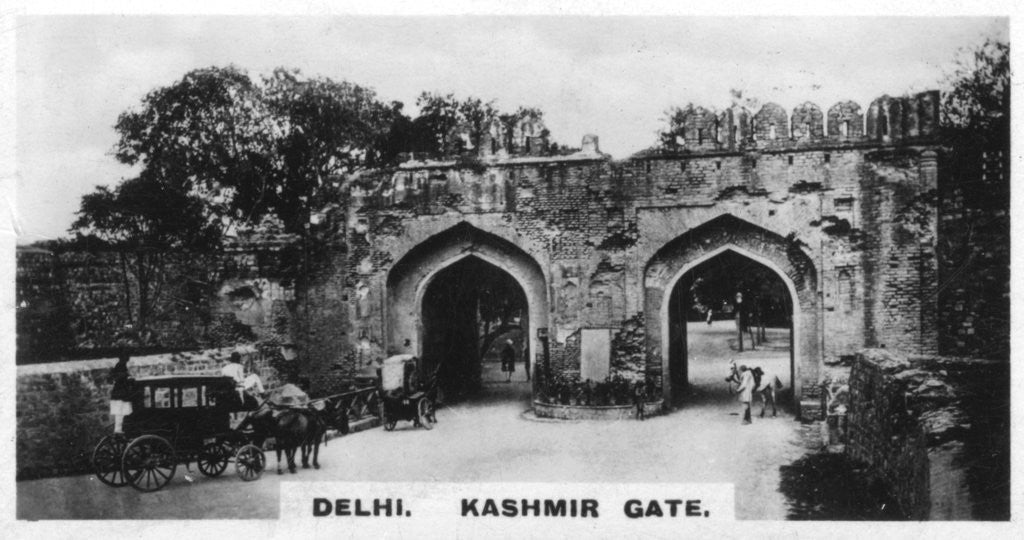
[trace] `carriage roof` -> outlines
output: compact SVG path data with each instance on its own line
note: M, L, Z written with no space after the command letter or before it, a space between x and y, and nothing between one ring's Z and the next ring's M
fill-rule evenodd
M230 381L230 385L234 385L234 380L230 377L222 375L163 375L159 376L151 376L138 378L134 379L136 384L158 383L163 385L184 386L199 384L224 383Z

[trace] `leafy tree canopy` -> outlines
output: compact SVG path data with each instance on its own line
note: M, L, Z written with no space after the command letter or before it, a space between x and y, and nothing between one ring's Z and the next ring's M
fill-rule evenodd
M310 209L332 198L335 177L378 162L384 153L380 150L401 110L401 104L380 102L373 90L352 83L303 77L298 71L279 69L256 82L236 67L214 68L194 70L172 85L154 90L143 99L139 109L122 113L115 127L120 136L115 155L123 164L136 165L175 188L204 197L209 212L231 222L254 223L267 214L278 216L288 232L301 233L309 219Z
M144 175L124 181L113 189L103 186L83 197L77 218L72 227L85 237L92 236L109 245L130 250L205 250L216 244L221 231L217 222L211 222L205 211L205 203L199 196L187 193L168 184L154 179L151 174Z
M989 39L974 51L962 51L955 70L946 78L950 88L945 94L942 105L943 122L948 134L957 143L979 143L986 146L993 144L1008 145L1010 129L1010 81L1009 44Z

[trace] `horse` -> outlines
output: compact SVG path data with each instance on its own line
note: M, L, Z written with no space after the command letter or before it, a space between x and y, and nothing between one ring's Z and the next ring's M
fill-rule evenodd
M750 368L753 375L755 384L752 393L759 394L762 398L762 410L760 414L761 419L765 416L766 407L770 401L773 411L773 417L777 417L776 402L776 391L784 387L779 377L771 373L766 372L759 367ZM730 372L729 376L725 378L725 382L730 383L730 391L732 391L731 383L740 384L741 380L740 371L734 360L730 360Z
M327 442L326 433L329 428L337 429L342 435L348 435L350 428L347 407L343 406L342 401L325 399L317 401L322 404L322 409L316 407L311 404L307 409L314 414L311 429L307 430L306 437L300 445L302 464L302 468L309 468L309 460L312 456L312 464L315 469L319 469L318 456L321 439L326 447Z
M264 402L248 416L236 429L241 430L251 425L253 429L253 438L258 446L267 438L274 437L278 474L283 474L281 467L281 455L284 451L290 473L296 473L295 453L300 451L303 468L309 468L310 457L314 469L319 469L318 456L320 443L329 427L334 427L344 434L348 432L348 423L347 412L336 405L326 404L322 412L311 407L301 408L277 407L268 401Z

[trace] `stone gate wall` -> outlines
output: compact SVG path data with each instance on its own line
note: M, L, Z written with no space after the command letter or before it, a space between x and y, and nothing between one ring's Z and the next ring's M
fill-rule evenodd
M901 222L898 217L923 194L935 189L938 171L936 152L937 93L928 92L908 98L879 98L864 112L854 103L837 104L825 114L813 104L803 104L788 115L768 105L756 114L734 108L719 114L694 112L669 144L618 162L600 153L596 136L585 137L580 152L547 156L534 145L528 154L499 150L435 161L411 160L394 169L367 172L352 181L348 210L347 265L322 280L315 296L339 295L328 290L344 282L345 325L308 342L310 348L333 351L313 372L345 371L353 360L342 357L340 350L373 358L399 352L402 341L388 342L387 275L416 245L457 226L467 226L515 245L538 263L544 273L552 345L563 346L568 337L583 327L619 328L645 311L645 271L653 256L669 242L717 218L729 216L760 232L786 240L813 264L815 307L814 357L797 361L807 367L798 376L816 377L816 363L842 361L864 345L896 347L922 355L937 351L935 284L935 211L925 217L923 227ZM660 385L662 374L656 367L619 365L627 370L642 371ZM809 380L808 393L818 386Z

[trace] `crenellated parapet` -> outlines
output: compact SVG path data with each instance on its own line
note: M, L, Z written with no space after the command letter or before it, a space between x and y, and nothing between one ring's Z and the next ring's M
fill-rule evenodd
M826 114L817 104L807 101L788 111L777 103L765 103L755 114L738 105L717 113L711 109L692 105L677 111L672 119L672 128L662 135L662 147L642 152L638 157L661 154L726 152L758 149L777 150L862 143L885 144L909 143L929 140L936 136L939 122L939 91L927 91L912 96L898 97L882 96L872 102L865 113L858 103L844 100L829 107Z

